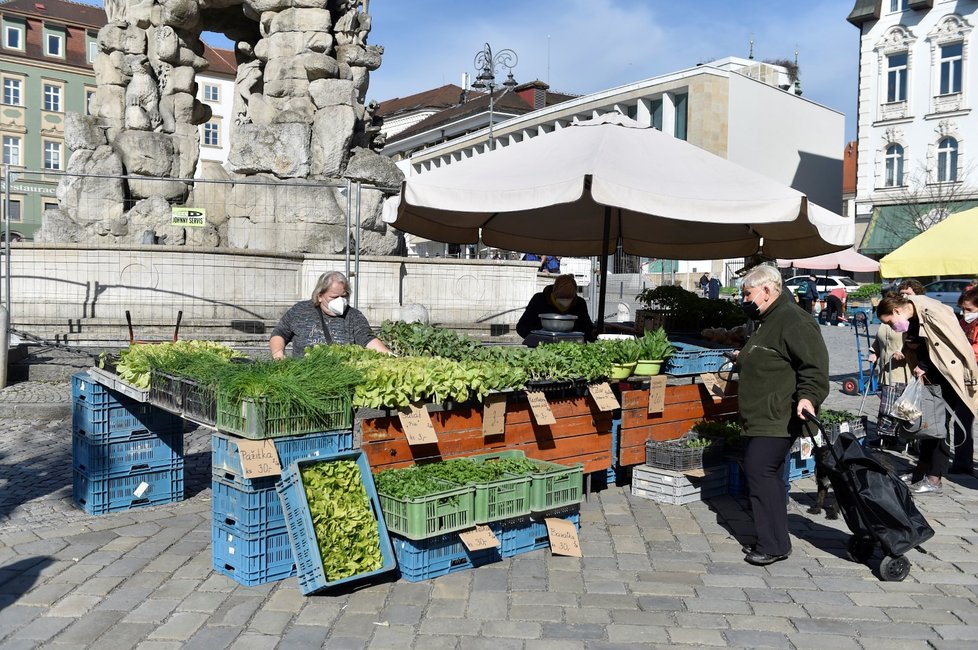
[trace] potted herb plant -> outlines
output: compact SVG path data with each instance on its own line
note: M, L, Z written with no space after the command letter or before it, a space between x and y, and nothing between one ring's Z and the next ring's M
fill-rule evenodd
M626 340L616 340L606 342L609 352L608 356L611 363L610 379L626 379L632 375L637 363L639 356L639 350L638 341L631 339Z
M647 330L637 342L639 355L634 374L641 376L650 376L659 374L663 362L674 353L675 349L670 342L664 329L660 327L654 331Z

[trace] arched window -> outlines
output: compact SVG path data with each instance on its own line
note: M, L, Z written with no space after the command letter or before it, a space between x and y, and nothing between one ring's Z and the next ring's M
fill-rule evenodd
M958 143L956 139L952 137L946 137L939 141L937 152L937 178L938 182L957 182L958 157Z
M898 144L892 144L887 147L885 155L885 180L884 185L887 187L897 187L903 185L904 153L904 148Z

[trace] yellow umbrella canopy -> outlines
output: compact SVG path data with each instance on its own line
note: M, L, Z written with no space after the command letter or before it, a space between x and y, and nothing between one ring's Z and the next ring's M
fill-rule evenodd
M978 212L978 208L972 208L952 215L904 244L880 260L881 275L886 278L925 276L978 275Z

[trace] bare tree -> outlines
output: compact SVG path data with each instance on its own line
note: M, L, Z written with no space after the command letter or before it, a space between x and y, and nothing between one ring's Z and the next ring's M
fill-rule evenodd
M924 232L954 213L971 206L963 202L978 199L974 186L962 181L938 182L934 170L921 163L915 172L911 174L894 198L893 203L886 207L891 207L890 218L877 220L876 228L902 239L907 237L908 232L913 236ZM959 171L958 179L969 179L974 168L972 164Z

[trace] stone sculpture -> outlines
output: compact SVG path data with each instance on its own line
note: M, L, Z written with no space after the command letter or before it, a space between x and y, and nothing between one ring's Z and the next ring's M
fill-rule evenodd
M384 189L396 186L404 176L391 161L376 152L383 145L376 103L364 106L370 71L379 68L384 48L366 44L372 23L364 0L106 0L108 23L99 32L95 69L97 88L90 116L71 116L65 130L74 152L58 192L59 210L48 210L36 240L139 244L148 228L155 231L157 241L198 246L224 246L324 253L342 253L356 237L364 254L388 254L397 246L397 238L379 218L384 193L366 186L360 196L360 221L366 229L359 237L346 231L348 200L339 189L349 180ZM198 167L201 125L211 119L211 107L195 98L197 74L208 66L201 32L219 31L235 42L237 68L231 112L230 152L224 170L203 169L204 179L193 180ZM208 224L203 230L171 226L167 219L167 206L198 204L207 206ZM208 177L230 182L205 185Z

